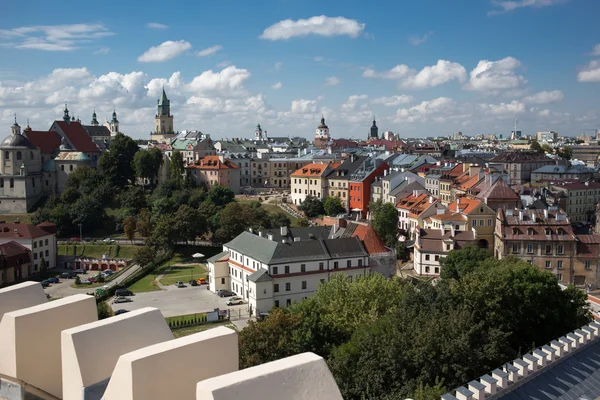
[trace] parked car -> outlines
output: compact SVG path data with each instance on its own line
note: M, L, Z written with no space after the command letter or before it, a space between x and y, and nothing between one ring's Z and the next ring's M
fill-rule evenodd
M132 296L135 294L131 291L127 289L117 289L115 292L116 297Z
M71 242L79 242L82 240L78 237L73 237L69 239Z
M84 241L89 242L93 241L94 239L90 237L86 237L85 236Z
M85 270L80 268L81 269L78 269L74 270L74 273L77 274L85 274L86 272Z
M88 277L86 280L87 282L92 283L96 283L97 281L97 279L96 278L92 276L93 277Z
M114 242L116 241L111 238L106 238L102 241L105 243L116 243Z
M217 293L220 297L228 297L235 296L235 293L231 291L224 289L220 289L222 290L218 290Z
M241 297L237 297L232 297L231 298L227 300L226 305L230 306L233 305L239 305L244 303L243 299Z
M124 309L120 309L114 312L114 314L115 316L123 314L129 312L129 311Z
M40 282L43 288L49 287L50 285L51 284L47 281L45 280L41 282Z
M178 288L182 288L186 287L184 283L181 281L177 281L175 284L176 287Z
M47 278L46 281L50 283L60 283L60 280L56 277L49 277L51 278Z
M198 280L197 278L197 283L201 285L207 284L207 282L205 278L199 278Z
M85 280L81 280L80 283L81 284L83 285L90 284L94 283L94 281L89 279L83 279Z
M113 304L123 303L132 302L133 300L127 297L117 297L113 300Z
M191 280L188 282L190 286L198 286L198 282L195 280Z
M62 279L68 279L72 278L72 277L71 273L67 272L62 272L64 273L61 273L59 277Z

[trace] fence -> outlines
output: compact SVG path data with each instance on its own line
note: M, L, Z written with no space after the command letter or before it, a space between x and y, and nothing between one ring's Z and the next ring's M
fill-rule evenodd
M224 310L217 312L188 314L179 316L167 317L165 319L172 331L173 329L186 328L201 325L208 323L213 323L217 321L229 320L229 310ZM214 314L214 318L209 318L209 314Z

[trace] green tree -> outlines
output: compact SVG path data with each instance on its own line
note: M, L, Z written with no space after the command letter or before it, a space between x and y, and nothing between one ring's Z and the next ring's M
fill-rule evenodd
M172 249L175 242L178 238L178 233L170 215L160 215L153 224L152 234L146 238L146 243L154 247L159 250L164 250L166 251Z
M206 223L198 210L186 205L181 205L174 215L173 224L179 238L186 241L194 241L198 236L202 236L206 231Z
M111 309L109 305L104 301L99 301L101 302L97 302L97 310L98 318L99 320L109 318L113 314Z
M557 155L568 160L572 159L572 152L573 154L572 147L570 146L566 146L564 147L558 151L557 150Z
M43 274L46 272L48 264L47 263L44 257L41 258L40 267L40 273Z
M136 249L136 251L132 260L134 264L139 265L143 268L152 262L155 258L157 254L156 250L149 246L143 246Z
M70 215L72 220L75 225L82 224L83 231L91 231L100 228L103 224L106 218L105 210L99 198L92 195L85 195L78 199L75 203L70 206Z
M387 246L392 247L394 246L397 239L397 232L398 216L397 211L394 205L390 203L383 203L380 199L378 201L371 203L369 208L372 216L371 224L376 232L381 238Z
M491 255L488 250L472 246L468 246L460 250L449 251L448 256L440 258L440 264L441 268L440 275L441 279L460 279L465 275L474 271L485 260L491 257Z
M310 222L307 218L303 217L295 220L292 225L294 227L308 227L310 226Z
M223 187L219 185L214 185L216 186L212 186L208 192L207 199L218 207L223 207L235 200L235 194L230 189Z
M108 151L103 152L98 162L98 169L110 182L114 186L120 188L124 188L128 183L133 182L135 174L132 163L135 153L140 149L133 139L119 132L114 138L111 143Z
M136 220L136 227L138 232L141 236L145 238L149 237L152 233L152 227L150 215L149 210L144 208L140 212Z
M137 177L142 178L142 182L147 179L151 184L158 175L161 166L163 162L162 154L161 150L156 147L148 150L143 149L138 151L135 155L133 161L134 170Z
M174 182L177 187L181 187L183 182L185 170L185 165L183 155L179 150L174 150L171 155L171 159L169 161L169 177L172 182Z
M148 204L146 196L142 188L136 186L124 191L119 195L120 207L130 211L134 214L138 214L142 208L148 208Z
M269 220L269 224L271 228L279 228L284 226L289 227L291 223L290 218L289 218L284 214L280 212L275 213L271 214L268 217Z
M534 138L531 142L530 149L537 152L542 153L543 151L543 150L539 142L535 139Z
M407 247L405 242L403 242L397 241L395 248L396 252L396 256L398 260L405 261L407 261L410 257L410 253Z
M206 221L208 230L214 233L220 227L219 219L220 221L219 208L210 201L205 199L198 208L200 214L204 221Z
M219 215L219 222L220 226L216 231L214 235L219 243L227 243L244 231L247 227L251 227L255 226L256 220L254 210L247 204L233 202L226 205Z
M545 143L541 145L541 148L543 152L553 154L553 149L549 144Z
M335 196L330 196L325 199L323 206L325 213L329 216L336 216L341 213L345 212L345 208L343 206L340 198Z
M300 206L298 206L298 209L303 212L308 218L312 218L317 217L325 213L323 206L323 202L319 199L315 197L311 196L307 196Z
M123 221L123 229L126 236L129 241L132 242L135 236L136 226L136 218L132 216L127 216Z

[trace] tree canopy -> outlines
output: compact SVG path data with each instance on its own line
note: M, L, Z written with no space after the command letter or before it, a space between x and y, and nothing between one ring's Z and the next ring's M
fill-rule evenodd
M323 205L323 202L319 199L315 197L311 196L307 196L300 206L298 206L298 209L303 212L308 218L312 218L317 217L324 214L325 212Z
M371 203L369 208L372 216L372 220L371 223L374 229L387 246L394 247L395 243L397 240L397 234L398 214L394 205L390 203L384 203L380 200Z
M330 196L325 199L323 206L325 213L329 216L336 216L346 211L342 203L340 198L336 196Z
M133 164L136 176L143 179L147 179L151 184L158 175L161 166L163 162L163 158L161 150L155 147L149 150L143 149L138 151L135 155L133 160Z
M169 161L169 179L175 183L178 187L182 186L185 172L185 165L183 155L179 150L172 151L171 157Z
M128 183L133 182L135 176L133 164L134 155L140 149L133 139L121 133L117 133L113 139L108 150L103 152L98 162L98 169L108 180L114 186L120 188L124 188Z

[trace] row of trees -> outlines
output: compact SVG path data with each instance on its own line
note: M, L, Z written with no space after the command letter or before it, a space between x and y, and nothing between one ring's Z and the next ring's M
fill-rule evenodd
M555 154L562 158L569 160L572 158L572 146L567 146L560 148L555 149L547 143L541 144L535 139L531 141L530 149L536 151L540 153L544 153Z
M309 218L317 217L322 215L335 216L345 212L345 209L339 197L331 196L322 201L318 198L311 196L307 196L306 198L298 208L301 211Z
M477 377L530 350L583 325L589 321L585 295L574 288L561 290L554 276L516 259L496 260L482 249L469 249L453 252L444 260L442 271L447 271L436 286L425 284L416 286L397 280L387 280L377 273L351 281L341 274L332 277L332 281L320 285L315 296L284 309L274 309L263 322L252 322L239 334L240 354L240 367L245 368L303 352L315 352L326 359L345 399L434 399L449 390Z

